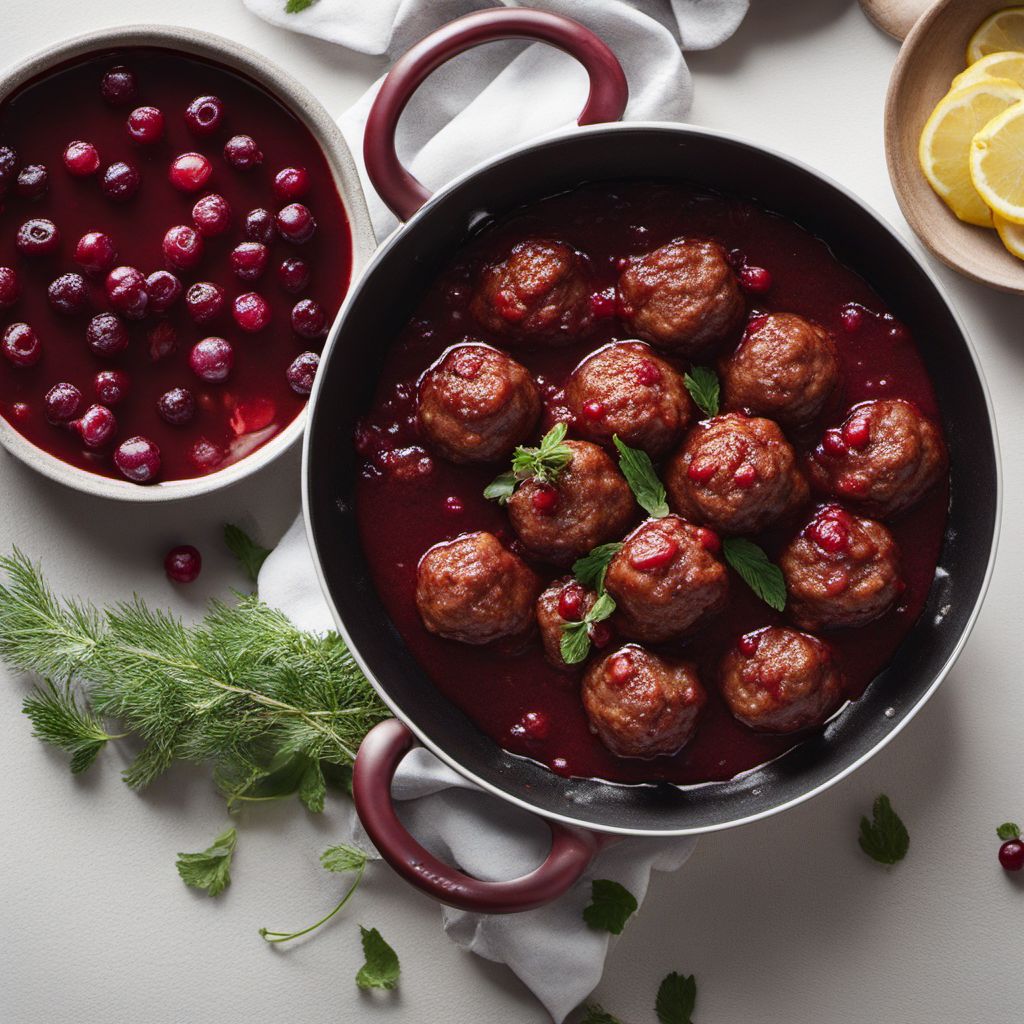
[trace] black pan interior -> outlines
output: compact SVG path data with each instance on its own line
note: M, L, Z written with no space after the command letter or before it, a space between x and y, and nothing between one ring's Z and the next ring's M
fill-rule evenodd
M828 783L878 746L920 703L959 645L983 590L998 514L997 455L984 391L959 325L929 277L887 228L847 195L799 166L743 142L673 127L624 127L577 133L502 159L462 182L387 244L356 290L324 365L318 398L311 412L307 449L306 500L316 546L333 603L363 661L403 717L468 773L545 813L569 818L600 828L662 832L717 828L797 799ZM683 789L666 785L630 787L560 777L535 764L506 754L436 690L404 648L373 589L352 512L355 459L350 440L356 419L368 409L385 350L440 267L474 229L518 206L588 181L678 178L750 198L794 220L828 242L839 258L867 279L915 334L935 385L951 451L951 508L940 568L925 611L893 661L866 693L822 732L770 764L731 781Z

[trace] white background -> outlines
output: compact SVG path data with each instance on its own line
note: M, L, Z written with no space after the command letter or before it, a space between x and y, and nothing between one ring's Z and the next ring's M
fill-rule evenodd
M671 969L697 975L699 1024L896 1021L905 1024L1017 1020L1024 992L1021 952L1022 886L997 868L994 826L1008 818L1024 818L1021 676L1013 639L1020 630L1023 427L1018 413L1022 362L1021 300L988 291L937 268L969 326L994 393L1006 474L1004 539L993 587L973 638L946 684L902 735L864 769L811 803L769 821L703 839L688 866L674 876L656 876L646 905L614 948L596 998L632 1024L652 1022L656 984ZM545 1014L509 971L458 951L441 935L438 909L377 866L344 916L306 945L267 949L256 929L302 927L333 905L340 883L317 867L317 854L334 838L330 814L316 820L291 804L253 809L242 815L233 886L217 901L185 889L173 869L176 851L201 849L225 824L226 814L205 773L176 771L139 797L117 778L123 756L111 750L84 779L71 779L62 757L33 740L18 707L29 682L0 672L0 754L2 758L0 1019L12 1024L114 1021L177 1024L195 1021L412 1022L545 1021ZM694 55L694 122L735 131L801 157L849 185L909 235L890 190L882 154L882 100L897 46L870 26L852 1L762 2L733 39L716 52ZM190 615L210 596L243 582L219 547L219 527L228 518L246 522L267 543L276 539L298 509L296 457L225 494L176 508L121 508L64 491L0 453L0 551L16 544L40 559L58 587L103 601L131 593ZM216 31L261 51L307 83L331 111L341 112L381 70L379 62L264 25L231 0L4 0L0 60L4 65L66 35L107 24L172 21ZM913 842L906 861L890 870L871 862L856 847L857 818L884 789L907 822ZM401 991L382 997L359 994L351 979L361 961L356 922L378 927L403 957ZM170 544L188 541L203 548L207 566L199 583L184 591L165 581L160 560Z

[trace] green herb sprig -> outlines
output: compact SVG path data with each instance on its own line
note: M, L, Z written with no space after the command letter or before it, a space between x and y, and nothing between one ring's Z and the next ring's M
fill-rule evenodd
M642 450L627 446L617 435L613 435L613 441L620 455L619 464L622 472L633 493L638 504L653 518L663 518L669 514L666 491L655 471L649 455Z
M591 882L591 902L584 908L582 917L588 926L596 930L603 930L616 935L620 934L629 918L638 908L637 899L623 886L614 880L596 879Z
M697 991L694 975L684 976L672 971L662 982L657 993L655 1009L660 1024L692 1024L692 1015L695 1007Z
M1021 832L1020 826L1012 822L1007 822L1000 825L996 830L998 838L1003 841L1007 841L1021 838Z
M396 987L400 973L399 959L393 948L384 940L376 928L367 929L360 927L361 939L365 961L356 976L356 983L360 989L378 989L391 990Z
M734 569L757 596L776 611L783 611L786 605L788 595L784 576L780 568L769 560L763 549L753 542L745 538L734 537L723 540L723 553L728 564Z
M227 546L253 583L257 582L260 569L267 558L271 554L271 550L263 547L256 542L238 526L231 524L226 524L224 528L224 539Z
M713 417L718 414L720 406L720 384L718 376L713 369L705 366L695 366L684 377L684 383L694 402L706 417Z
M872 821L862 816L860 824L859 845L865 854L882 864L891 865L900 861L906 856L909 846L909 834L903 822L893 809L888 797L882 794L875 799L872 809Z
M511 470L501 474L485 488L483 493L485 498L498 501L502 505L506 504L521 483L531 479L541 483L553 484L572 459L572 450L565 442L568 429L566 422L556 423L544 436L537 447L518 446L513 453Z
M616 607L615 600L606 592L602 592L582 620L563 622L562 627L562 635L560 639L560 651L563 661L568 665L579 664L585 660L589 652L591 644L591 626L607 619L613 614Z
M583 586L601 593L604 591L604 581L609 563L622 547L622 542L611 542L594 547L589 553L576 561L572 567L573 574L577 581Z
M218 896L230 883L230 869L237 840L236 829L229 827L214 839L213 843L206 850L196 853L178 853L176 865L178 872L185 884L191 887L205 890L210 897Z

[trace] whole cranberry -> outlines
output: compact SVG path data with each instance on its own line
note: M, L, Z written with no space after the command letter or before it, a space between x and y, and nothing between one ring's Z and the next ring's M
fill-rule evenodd
M57 311L66 314L76 314L82 312L89 303L89 294L84 278L76 273L66 273L53 280L48 287L47 293L50 304Z
M309 395L312 389L316 373L319 367L320 357L316 352L305 352L296 358L287 369L287 379L290 387L297 395Z
M37 199L47 191L48 183L48 173L46 167L41 164L32 164L22 168L18 175L16 183L16 190L19 196L28 199Z
M170 390L161 395L157 403L157 410L161 418L169 424L179 426L189 423L194 417L196 410L195 400L191 392L187 388L178 387Z
M98 151L93 144L85 141L76 140L68 144L63 154L63 161L69 173L77 177L86 177L96 173L100 165L100 159Z
M189 460L196 472L207 473L219 467L226 457L226 451L206 438L201 438L192 445L189 452Z
M185 298L186 307L191 318L196 324L204 324L214 319L222 311L225 300L225 293L223 288L213 282L197 282L191 286L186 293Z
M168 174L169 180L174 187L185 192L194 192L200 190L210 178L213 169L210 160L198 152L186 152L175 157L170 166Z
M72 422L71 426L80 436L87 447L95 449L104 445L112 438L116 430L116 418L108 407L98 404L94 404L88 408L80 418Z
M191 583L200 575L202 565L201 553L192 545L183 545L171 549L165 557L164 564L166 574L171 581L179 583Z
M295 294L305 289L309 282L311 275L309 265L303 260L296 258L288 258L281 263L278 270L279 280L286 291Z
M228 377L233 365L233 348L227 340L219 337L209 337L197 343L190 352L189 364L194 373L202 380L212 383L222 382Z
M263 330L270 322L270 307L262 296L254 292L249 292L237 296L232 303L232 314L239 327L245 331L254 333Z
M151 106L143 106L135 109L129 114L126 124L127 132L132 141L141 145L149 145L158 142L164 134L164 114L158 109Z
M1000 865L1007 871L1018 871L1024 868L1024 843L1019 839L1009 839L1002 844L998 853Z
M302 337L309 339L316 339L322 337L326 328L326 317L322 308L318 303L310 299L303 299L296 303L291 312L291 322L293 330Z
M310 240L314 235L316 228L316 222L311 212L303 203L293 203L286 206L279 211L276 218L276 223L278 231L283 238L295 244L301 244Z
M230 225L231 210L229 204L221 195L214 193L205 196L198 200L193 207L192 214L193 223L201 235L205 237L212 237L223 233Z
M240 278L249 281L258 279L265 271L268 260L268 250L262 243L249 241L241 243L232 250L229 259L232 271Z
M291 202L300 198L308 191L309 183L309 175L305 168L299 167L287 167L277 173L273 182L273 190L276 197L283 202Z
M44 410L46 418L51 424L58 425L68 423L76 416L82 401L82 395L78 388L70 383L62 382L53 386L46 394L44 400Z
M159 270L150 274L146 279L145 285L148 297L148 307L150 311L159 314L163 314L175 304L181 296L183 289L181 282L177 276L166 270Z
M20 369L28 368L38 363L42 355L42 345L32 328L27 323L13 323L4 330L0 344L0 349L7 360L14 366Z
M116 202L124 202L132 198L139 189L141 182L141 177L137 168L128 162L118 161L109 165L104 172L101 182L101 190L106 198Z
M89 322L86 332L87 343L92 351L97 355L103 357L111 357L125 350L128 346L130 340L128 331L122 320L112 313L102 313L93 317Z
M772 275L767 269L758 266L746 265L741 268L738 276L742 287L747 291L754 294L764 294L772 288Z
M0 309L6 309L13 305L20 296L20 285L16 271L12 267L0 266Z
M122 66L115 66L106 72L101 79L100 88L101 95L105 102L112 106L125 106L134 101L137 94L137 83L135 75L129 68Z
M224 147L223 154L226 161L236 170L247 171L259 166L263 160L263 155L254 139L247 135L236 135L229 139Z
M112 238L107 234L100 232L89 232L81 237L75 246L74 259L85 271L92 273L105 273L113 267L117 259L117 251Z
M177 332L173 324L166 320L161 320L147 331L147 343L151 362L157 362L174 353L177 348Z
M246 239L268 245L272 242L275 236L275 223L273 214L265 208L255 208L246 214L243 231Z
M21 402L16 402L9 407L8 414L8 418L13 422L25 422L31 417L31 408L27 403Z
M154 442L142 436L135 436L121 443L114 452L114 462L120 472L128 479L137 483L148 483L155 479L159 473L161 465L160 450Z
M135 267L119 266L110 271L105 280L105 287L108 301L113 308L129 319L140 319L145 316L148 306L148 296L145 277Z
M169 229L163 239L162 247L165 258L170 265L178 269L188 269L196 265L202 257L204 247L202 237L194 228L186 225L178 225Z
M94 392L101 402L107 406L116 405L125 399L130 389L130 380L127 374L120 370L113 369L101 371L94 376L93 383Z
M50 255L56 251L60 242L60 233L53 221L45 218L34 218L24 222L19 228L16 237L16 247L23 255Z
M18 162L18 158L15 150L8 146L0 146L0 196L6 194L15 182Z
M223 102L216 96L209 95L196 97L187 107L185 113L185 121L190 131L199 136L206 136L212 134L220 125L223 118L224 108Z

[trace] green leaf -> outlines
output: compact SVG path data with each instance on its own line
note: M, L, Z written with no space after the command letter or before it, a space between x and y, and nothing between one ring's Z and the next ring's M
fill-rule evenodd
M356 975L356 983L360 989L394 989L399 979L400 969L399 959L392 947L383 939L377 929L367 929L361 926L360 930L365 962Z
M627 889L617 882L605 879L592 880L591 893L591 902L583 911L583 917L589 927L617 935L621 933L628 919L638 908L637 900Z
M216 896L230 884L230 868L237 837L233 827L226 830L216 837L211 846L201 853L179 853L176 864L178 872L185 884L191 887L206 890L209 896Z
M651 459L644 451L632 448L623 443L618 435L614 435L613 441L620 454L619 466L639 505L653 518L662 518L669 514L666 492L654 469Z
M694 366L691 371L684 376L684 383L694 402L707 417L717 416L720 406L720 385L718 376L713 369L705 366Z
M691 1019L696 999L696 984L694 976L684 976L672 971L662 982L657 993L655 1009L660 1024L692 1024Z
M763 549L748 539L735 537L724 539L723 550L727 563L733 568L756 595L772 608L780 612L784 610L787 600L787 591L784 577L780 568L769 560Z
M997 834L998 838L1004 841L1015 839L1019 839L1021 835L1020 827L1016 823L1010 822L1005 822L997 828Z
M313 813L319 813L323 811L326 792L326 782L319 761L315 759L311 759L302 776L299 786L298 793L299 799L308 810Z
M342 873L361 870L366 866L369 856L366 851L352 845L341 844L330 847L321 854L320 860L321 864L326 870L337 873Z
M317 0L287 0L285 7L285 13L292 14L299 13L311 7Z
M605 575L610 561L623 546L621 542L611 542L594 547L589 553L576 561L572 567L573 574L580 584L599 593L603 592Z
M609 618L615 610L616 606L614 599L606 592L602 592L581 621L567 621L562 623L562 635L560 641L560 653L564 662L568 665L578 664L585 660L589 652L591 641L591 625Z
M267 557L271 554L271 550L260 546L240 528L232 524L226 524L224 528L224 540L229 549L239 562L242 568L254 583L257 582L259 572Z
M518 484L515 474L511 470L501 474L485 487L482 495L488 500L495 500L504 506L512 496Z
M110 739L120 738L106 732L99 719L88 711L79 707L69 684L60 689L47 680L45 689L37 687L33 693L24 699L22 710L32 723L34 736L71 754L70 769L73 774L79 774L87 769Z
M512 458L512 470L517 480L531 479L544 483L554 483L563 469L572 461L572 449L564 443L568 428L566 423L561 422L554 425L542 439L538 447L532 448L521 446L516 448Z
M872 811L873 821L869 822L866 817L862 817L860 825L859 845L867 855L882 864L892 865L903 859L908 851L909 843L909 835L903 822L892 808L888 797L884 794L878 796L874 802Z
M619 1018L610 1013L597 1003L589 1003L584 1005L584 1015L579 1024L622 1024Z

